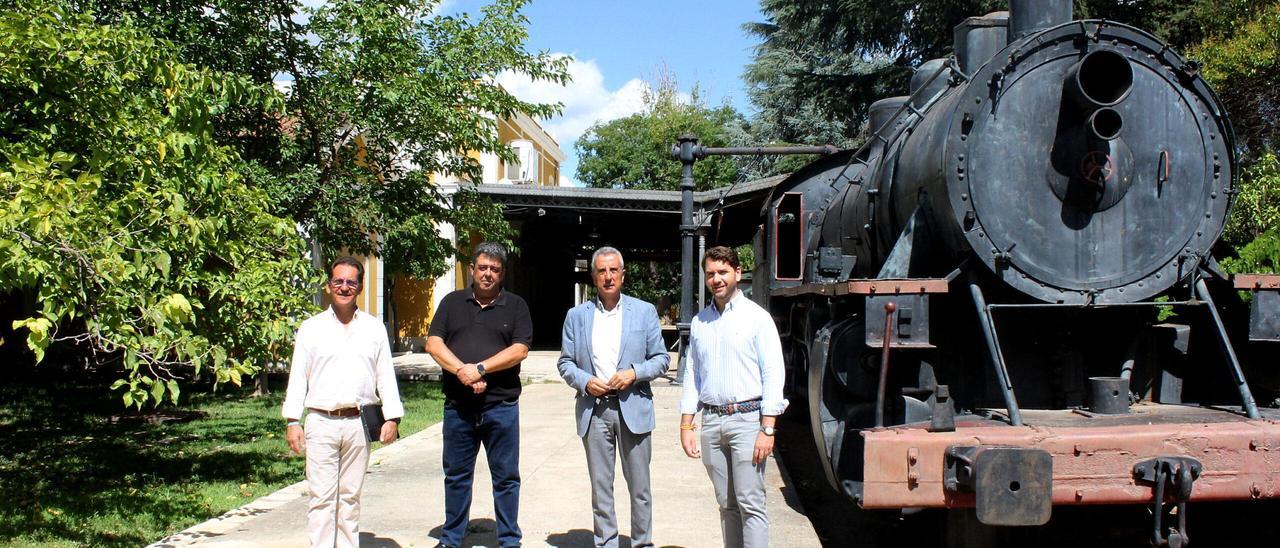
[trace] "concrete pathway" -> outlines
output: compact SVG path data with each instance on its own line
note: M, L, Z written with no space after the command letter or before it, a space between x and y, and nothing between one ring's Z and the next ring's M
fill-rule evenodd
M554 368L556 352L534 352L521 369L530 380L555 380L526 386L521 399L521 504L519 521L526 546L589 547L593 544L590 491L583 448L574 428L572 391L559 380ZM374 451L362 498L361 547L434 547L443 521L442 436L439 423L410 437ZM680 388L660 379L654 386L658 420L652 465L655 542L660 546L715 547L723 545L714 494L701 462L684 456L678 442L678 402ZM307 547L305 528L306 488L302 481L233 511L157 542L152 546L271 547ZM819 540L773 458L766 467L772 540L774 546L819 546ZM496 546L488 464L482 451L477 465L468 546ZM629 544L629 499L619 466L615 490L623 547ZM401 375L424 375L434 364L420 361Z

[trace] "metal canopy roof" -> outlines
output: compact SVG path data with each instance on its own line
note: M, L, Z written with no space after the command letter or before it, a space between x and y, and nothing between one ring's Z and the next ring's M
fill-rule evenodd
M679 191L632 190L484 184L467 186L504 206L504 215L517 231L516 245L520 252L513 256L506 287L527 300L534 322L534 345L539 348L553 348L559 344L564 312L574 305L575 284L591 284L588 274L577 267L598 247L606 245L618 248L629 261L679 262L681 257L680 222L681 195ZM772 189L787 177L775 176L694 194L695 218L700 219L707 246L749 244L760 229L762 208ZM723 196L724 205L716 208Z
M507 206L531 206L547 208L565 208L581 210L645 211L679 213L681 205L681 191L548 187L525 185L468 185L481 194ZM745 182L734 186L693 193L695 209L711 209L723 197L725 207L760 198L784 179L786 174Z

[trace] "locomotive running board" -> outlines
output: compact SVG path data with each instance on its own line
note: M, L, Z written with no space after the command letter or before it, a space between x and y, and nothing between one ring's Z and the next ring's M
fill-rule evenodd
M1191 493L1190 501L1239 500L1280 498L1280 433L1280 412L1268 408L1264 419L1247 419L1236 412L1181 405L1139 404L1130 415L1114 416L1071 417L1071 411L1023 410L1028 425L1017 427L995 421L958 418L955 432L928 432L922 424L863 431L865 462L862 507L873 509L932 507L976 507L975 493L946 488L948 450L953 447L1012 448L1046 451L1051 458L1051 500L1053 505L1117 504L1151 504L1154 495L1151 485L1135 479L1134 466L1142 461L1172 455L1191 455L1204 465Z

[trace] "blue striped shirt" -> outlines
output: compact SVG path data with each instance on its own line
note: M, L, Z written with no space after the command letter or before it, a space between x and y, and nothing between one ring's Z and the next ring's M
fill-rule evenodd
M768 312L738 291L721 312L712 306L700 311L692 321L689 354L686 366L690 367L691 377L687 376L682 391L680 410L681 414L695 414L703 405L720 405L762 398L761 411L763 415L780 415L789 403L783 396L784 363L779 336L772 318Z

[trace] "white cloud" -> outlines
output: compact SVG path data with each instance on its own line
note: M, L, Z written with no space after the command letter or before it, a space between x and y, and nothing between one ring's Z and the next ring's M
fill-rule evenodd
M561 115L541 122L544 128L558 141L568 154L573 155L573 144L591 124L629 116L642 110L644 93L650 88L646 82L638 78L631 79L615 90L610 90L605 86L603 74L594 60L575 60L570 61L568 68L572 81L566 86L544 81L533 82L523 75L508 73L499 74L497 82L517 97L525 101L546 103L561 102L564 107Z

